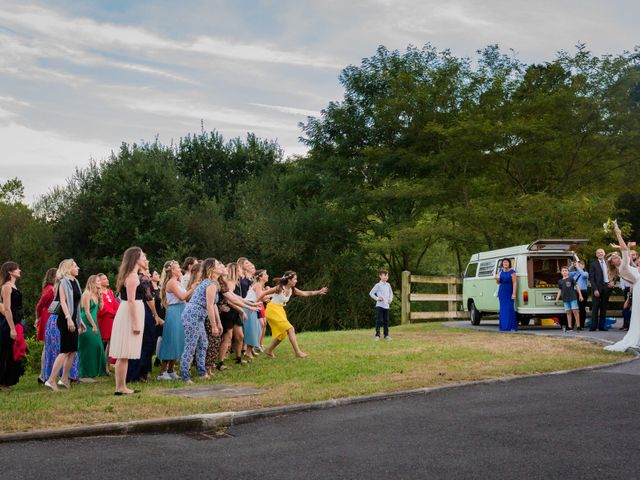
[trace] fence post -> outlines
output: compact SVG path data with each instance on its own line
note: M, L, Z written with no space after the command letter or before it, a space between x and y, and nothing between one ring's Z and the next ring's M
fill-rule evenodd
M401 304L401 324L406 324L410 323L411 317L410 300L410 291L411 287L410 280L411 273L408 271L403 271L402 274Z
M448 286L448 294L451 295L456 295L457 293L457 284L455 283L449 283ZM451 312L456 312L457 310L457 301L450 301L452 300L448 301L448 311Z

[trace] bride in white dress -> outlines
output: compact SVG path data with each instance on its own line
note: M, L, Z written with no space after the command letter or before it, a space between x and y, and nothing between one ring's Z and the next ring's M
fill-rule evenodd
M620 229L616 227L614 231L618 239L620 249L622 256L622 261L619 268L620 274L625 280L633 285L632 292L632 307L630 324L628 332L622 340L612 345L604 347L605 350L619 352L623 352L630 348L638 347L640 343L640 273L636 267L631 265L629 248L622 238Z

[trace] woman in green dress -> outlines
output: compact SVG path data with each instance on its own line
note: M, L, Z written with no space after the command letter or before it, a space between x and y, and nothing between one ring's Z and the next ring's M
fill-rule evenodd
M80 318L87 330L79 336L78 347L80 374L80 378L92 378L109 374L107 360L97 322L97 310L102 307L102 297L100 294L100 288L101 284L100 279L97 275L92 275L88 278L86 286L81 299L81 309Z

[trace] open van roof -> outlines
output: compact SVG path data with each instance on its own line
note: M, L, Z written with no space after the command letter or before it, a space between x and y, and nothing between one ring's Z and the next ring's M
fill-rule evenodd
M529 244L521 245L500 249L477 253L471 256L471 261L476 261L495 258L508 257L530 253L572 253L576 246L588 243L589 239L540 239Z

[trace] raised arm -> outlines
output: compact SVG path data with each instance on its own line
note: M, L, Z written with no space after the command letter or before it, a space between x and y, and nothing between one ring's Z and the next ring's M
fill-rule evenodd
M312 291L305 291L294 287L294 291L297 296L306 297L321 295L325 295L328 291L328 287L322 287L321 289Z
M167 292L169 292L173 294L182 301L188 301L193 293L194 287L185 292L180 288L181 284L174 278L169 280L166 288Z
M275 293L278 291L279 287L276 286L265 290L261 288L261 292L258 296L257 301L261 301L266 297Z
M617 227L614 228L614 234L615 232L618 242L619 248L621 251L625 251L629 249L623 238L621 234L621 230Z

